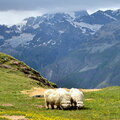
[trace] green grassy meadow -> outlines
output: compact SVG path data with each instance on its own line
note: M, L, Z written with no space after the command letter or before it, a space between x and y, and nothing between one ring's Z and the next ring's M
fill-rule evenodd
M11 70L7 69L0 68L0 116L5 115L23 115L31 120L120 120L120 87L112 87L106 88L100 91L84 93L85 95L85 108L80 110L52 110L48 110L44 108L39 107L40 105L44 105L44 99L33 98L28 96L28 95L21 94L21 91L26 90L28 90L34 87L38 87L38 85L35 81L31 80L30 79L23 76L21 72L14 72L14 74ZM12 104L12 106L4 106L4 104ZM0 120L4 120L7 118L0 118Z

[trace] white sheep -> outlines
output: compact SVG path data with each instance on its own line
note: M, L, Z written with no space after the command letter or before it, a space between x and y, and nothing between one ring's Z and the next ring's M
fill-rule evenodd
M55 99L56 95L55 97L56 93L55 94L56 91L52 89L49 89L45 91L44 94L45 101L46 105L46 108L50 109L49 108L49 104L53 110L54 109L55 101Z
M77 107L77 109L82 108L84 105L83 100L84 102L84 96L83 92L75 88L71 88L73 89L70 89L71 100L71 104L73 107Z
M69 92L68 92L64 89L60 88L56 90L50 89L45 91L44 94L46 105L49 110L49 106L50 104L53 110L55 105L56 105L58 109L66 109L70 108L71 104L71 98Z
M60 88L56 90L57 95L59 95L58 99L56 99L55 103L57 106L57 108L62 109L69 109L71 106L71 97L69 93L70 92L68 92L64 89L62 88Z

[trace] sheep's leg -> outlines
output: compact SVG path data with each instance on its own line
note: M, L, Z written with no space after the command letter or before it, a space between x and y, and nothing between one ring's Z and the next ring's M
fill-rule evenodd
M74 101L74 109L76 109L77 105L76 101L75 103Z
M60 111L61 108L58 104L57 109L59 109Z
M52 103L51 108L54 109L54 104L53 105Z
M71 98L71 105L73 108L73 100Z
M74 107L74 103L72 103L71 106Z
M49 102L46 102L46 108L49 109Z
M74 105L76 108L77 103L75 101Z
M63 109L63 107L61 106L59 106L62 111Z

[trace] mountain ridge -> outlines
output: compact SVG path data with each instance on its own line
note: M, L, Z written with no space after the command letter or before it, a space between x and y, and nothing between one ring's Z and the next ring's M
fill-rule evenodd
M76 12L78 16L75 16L75 12L71 14L65 13L46 14L42 16L36 17L32 17L25 19L22 25L16 25L11 27L12 31L4 26L6 30L2 32L7 36L8 35L10 37L3 39L5 37L1 35L0 44L0 51L7 53L23 61L35 69L39 71L48 79L56 83L60 86L67 87L71 87L72 83L74 87L93 88L105 87L115 85L119 85L119 76L115 77L115 69L118 64L119 67L119 61L117 60L119 57L119 39L120 13L119 9L115 11L110 10L102 11L100 10L92 14L88 14L88 13L84 11L80 12L80 11ZM109 64L111 64L114 66L112 68L108 68ZM114 55L108 53L110 52L116 54ZM116 72L120 73L118 69ZM103 73L103 77L99 78L101 77Z

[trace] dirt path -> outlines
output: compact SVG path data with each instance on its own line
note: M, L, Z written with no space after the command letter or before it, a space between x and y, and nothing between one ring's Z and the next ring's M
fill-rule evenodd
M47 89L41 88L33 88L30 90L22 91L23 94L27 94L31 97L37 95L44 95L44 91Z
M26 116L19 116L13 115L11 116L7 115L3 115L5 116L0 116L0 118L6 118L12 120L30 120L24 117Z
M86 92L93 92L103 90L101 89L80 89L81 91Z
M10 107L14 105L12 104L6 103L8 104L1 104L1 106L3 106Z
M27 94L31 97L37 95L44 95L44 91L47 89L44 88L33 88L30 90L22 91L23 94ZM93 92L103 90L101 89L78 89L81 90L83 92ZM64 88L68 91L71 89Z

